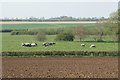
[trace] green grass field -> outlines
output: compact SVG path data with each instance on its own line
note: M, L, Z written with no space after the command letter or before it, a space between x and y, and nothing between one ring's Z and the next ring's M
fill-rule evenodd
M36 36L34 35L10 35L10 33L1 33L0 34L2 34L2 52L27 52L44 51L118 51L118 42L112 42L113 40L109 37L104 37L103 35L103 40L108 42L88 42L90 41L94 41L94 36L89 36L82 40L85 42L80 42L78 38L76 37L74 41L73 42L65 41L56 41L58 42L54 41L54 40L56 36L57 35L47 35L47 40L44 42L56 42L56 45L51 46L47 47L42 46L43 42L40 42L36 40ZM62 29L67 30L72 29L78 25L81 25L79 24L3 24L2 26L2 30L18 30L27 29L31 31L39 31L41 29L45 30L48 29L46 30L55 29L53 30L58 29ZM23 47L22 48L21 43L33 43L35 42L39 45L35 47ZM87 27L87 29L92 30L95 26L97 24L93 23L88 23L90 24L81 24L85 26L83 27ZM91 43L96 45L96 48L90 48ZM85 44L87 46L85 47L81 47L81 44Z
M76 38L75 41L71 42L67 41L66 42L64 41L60 42L56 42L56 45L47 47L42 46L42 43L44 42L39 42L34 38L37 36L27 35L15 35L13 36L9 34L11 33L3 33L2 36L2 52L8 52L6 51L15 52L20 52L18 51L22 52L43 51L118 51L118 43L116 42L79 42ZM35 47L23 47L22 48L21 43L28 43L26 42L33 43L35 42L39 45ZM54 39L56 35L47 35L47 39L46 42L55 42ZM96 46L96 48L90 48L91 43L92 44L95 44ZM93 41L92 37L90 36L91 37L87 37L86 40L88 40L88 39L92 41ZM84 43L87 46L85 47L81 47L80 45ZM108 40L107 38L106 40Z
M40 28L40 29L43 28L52 28L50 27L55 28L67 27L71 28L72 26L72 28L78 25L81 25L79 24L2 24L2 30L15 30L28 29L32 30ZM87 24L83 24L85 27L86 25L86 27L95 25L95 23L89 23Z

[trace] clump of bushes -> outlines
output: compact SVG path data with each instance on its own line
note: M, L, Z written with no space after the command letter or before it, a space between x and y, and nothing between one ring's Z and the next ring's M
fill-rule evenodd
M46 40L46 36L45 33L41 32L38 32L37 37L36 35L36 39L39 41L43 41Z
M0 30L0 32L12 32L14 30Z
M57 35L55 40L58 41L73 41L75 37L74 36L71 32L62 32Z

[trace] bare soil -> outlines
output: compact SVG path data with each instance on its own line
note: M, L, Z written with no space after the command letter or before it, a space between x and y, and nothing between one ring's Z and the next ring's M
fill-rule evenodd
M3 74L2 75L3 78L118 78L118 58L105 58L101 57L97 58L64 58L51 57L45 58L46 57L41 58L37 57L39 58L3 58L2 61Z
M76 21L67 22L69 21L63 22L27 22L23 21L25 22L12 21L9 22L9 21L5 22L0 22L0 24L72 24L85 23L100 23L97 21L81 21L75 22Z

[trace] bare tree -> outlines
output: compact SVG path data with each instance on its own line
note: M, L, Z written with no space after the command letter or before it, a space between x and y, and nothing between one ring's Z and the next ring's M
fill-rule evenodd
M102 41L104 34L104 30L105 32L103 25L100 23L99 23L95 25L94 30L95 34L93 35L96 35L96 39L99 38L98 41Z
M80 26L75 27L75 29L73 29L73 34L77 36L78 37L80 41L86 37L87 37L87 29L82 25L78 25Z

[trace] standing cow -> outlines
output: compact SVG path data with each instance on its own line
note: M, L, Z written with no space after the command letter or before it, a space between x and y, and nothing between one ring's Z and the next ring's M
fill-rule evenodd
M81 47L85 47L85 44L81 44Z
M93 48L97 47L95 45L91 45L90 48L95 47Z

